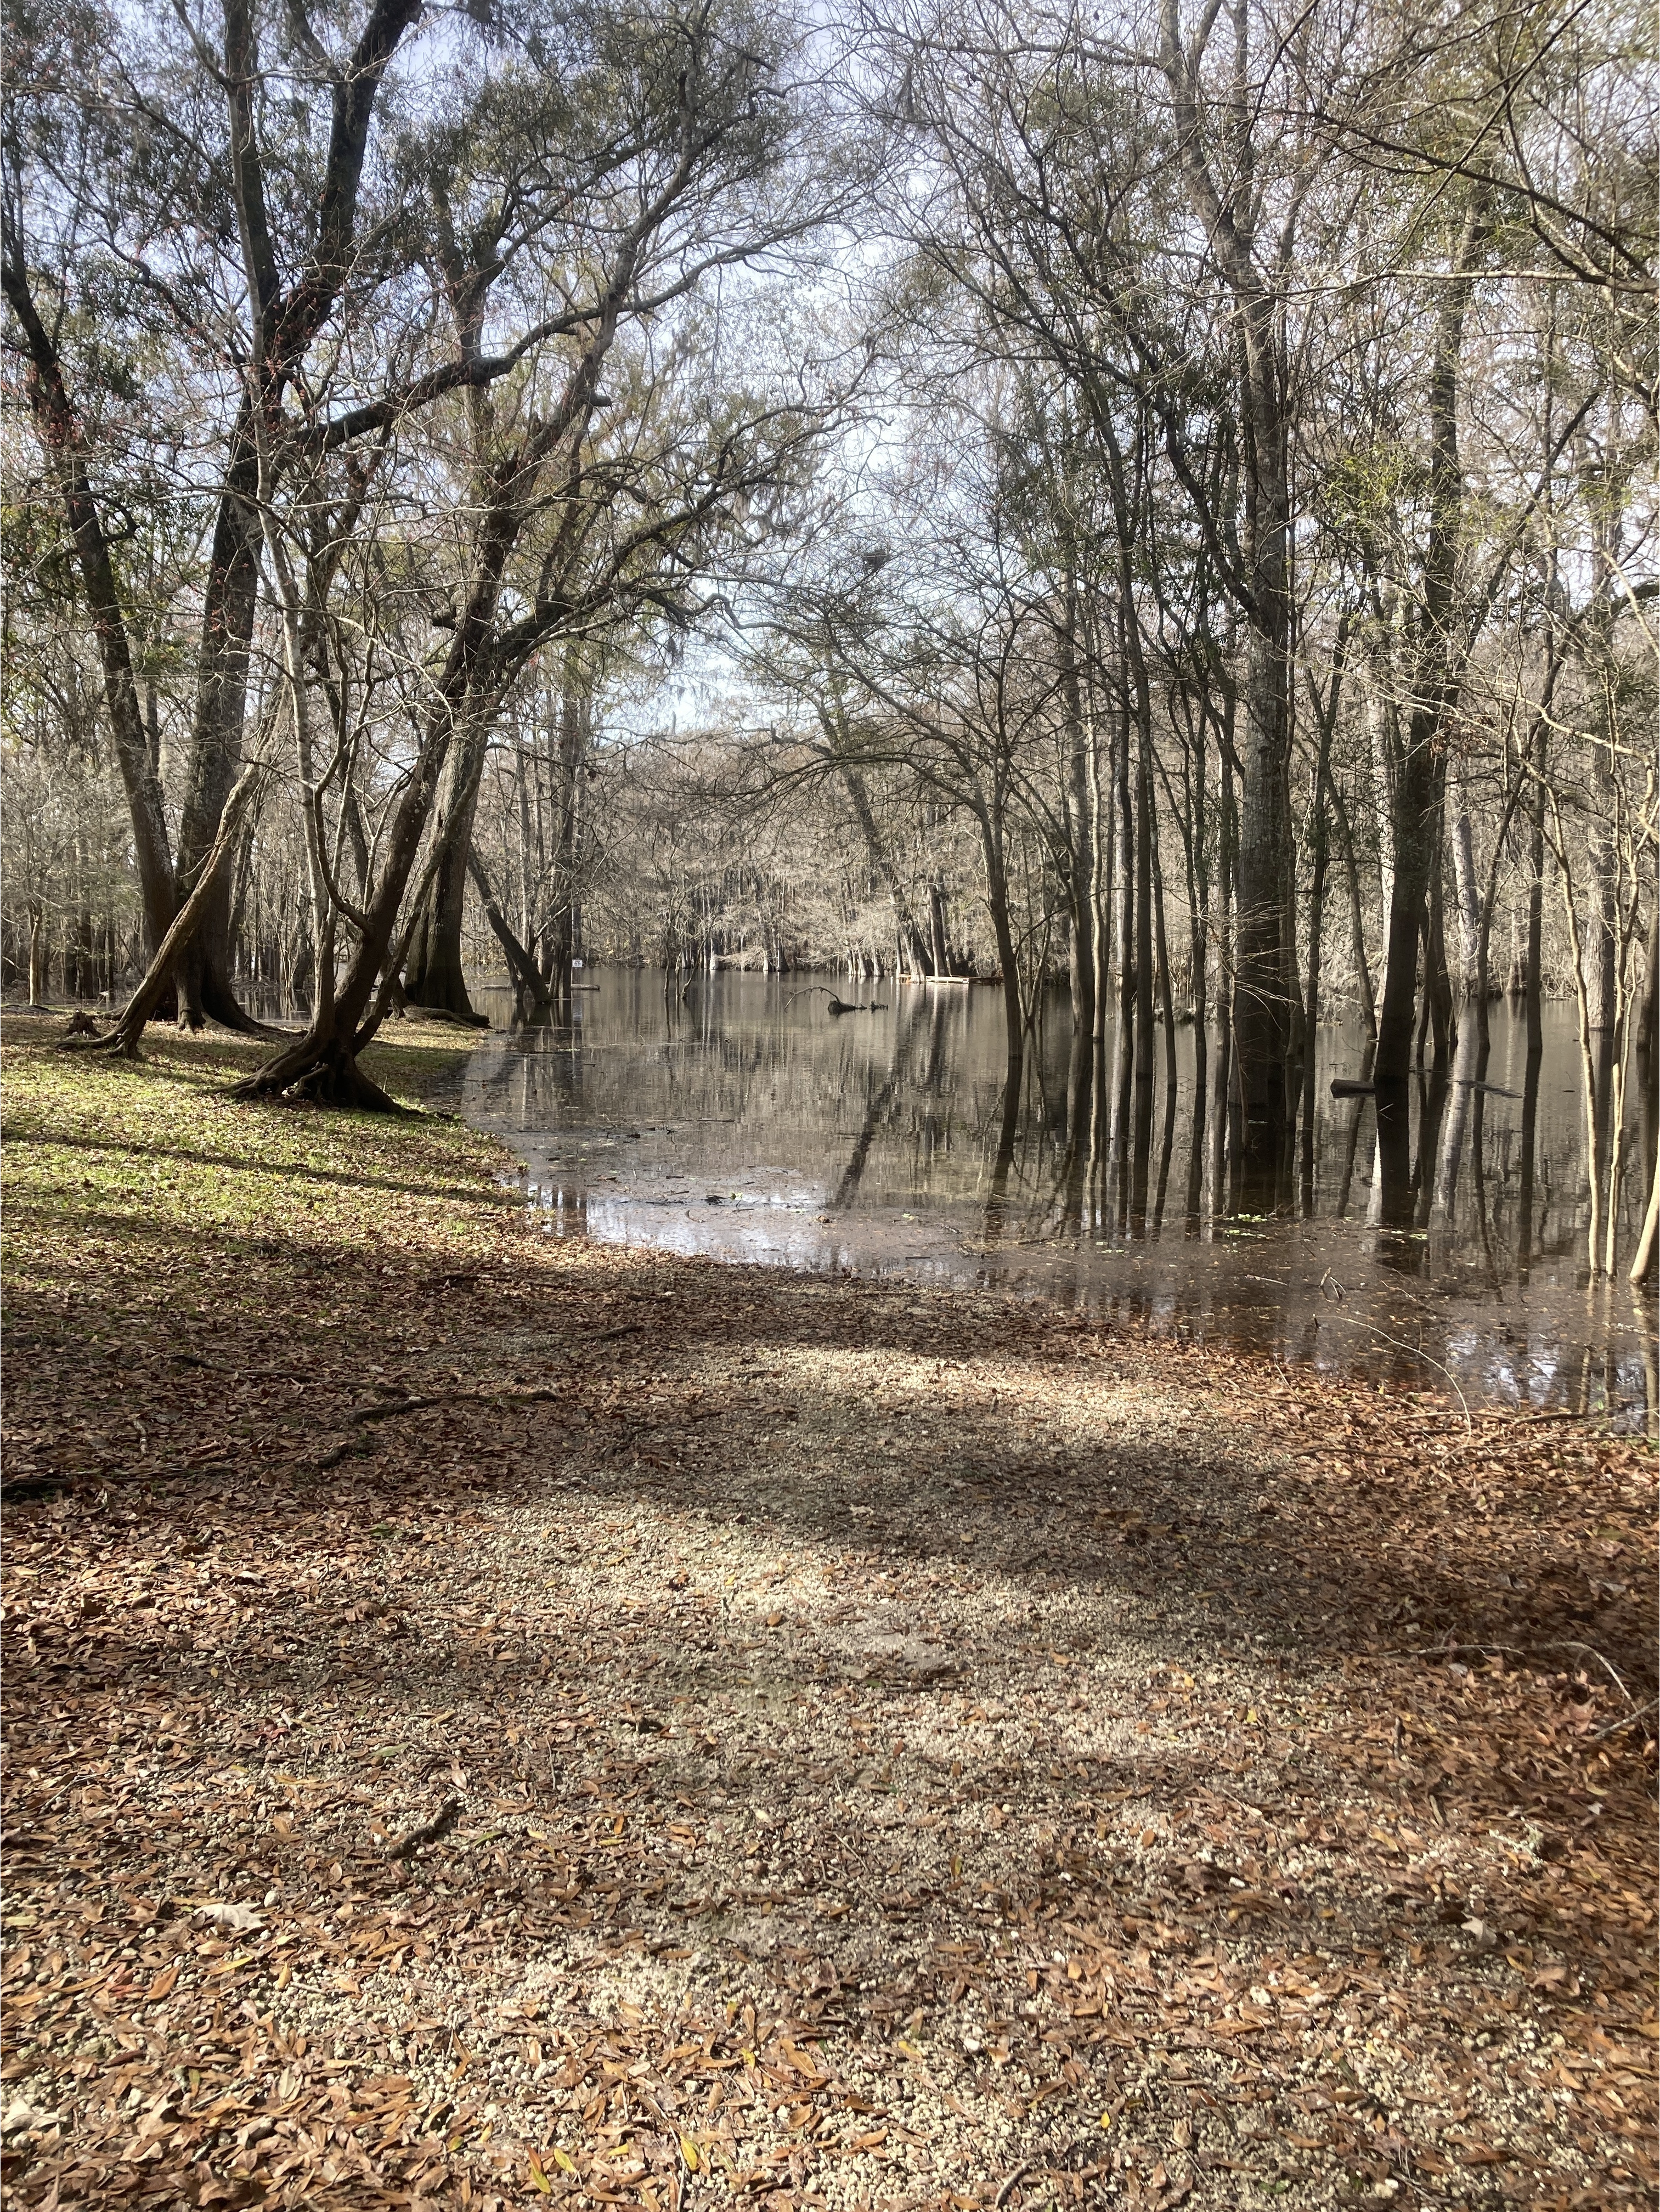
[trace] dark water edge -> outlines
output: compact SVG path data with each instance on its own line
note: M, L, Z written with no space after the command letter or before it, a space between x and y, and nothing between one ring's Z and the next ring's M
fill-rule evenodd
M1586 1413L1622 1428L1654 1426L1660 1400L1651 1303L1622 1279L1592 1280L1586 1259L1590 1205L1578 1040L1571 1006L1547 1008L1545 1051L1529 1079L1521 1021L1496 1006L1485 1064L1467 1052L1447 1081L1415 1086L1405 1120L1380 1119L1371 1098L1332 1099L1330 1079L1361 1071L1364 1040L1353 1024L1321 1028L1311 1113L1276 1174L1247 1174L1234 1152L1225 1100L1195 1078L1195 1031L1177 1030L1174 1086L1160 1062L1151 1090L1099 1083L1073 1058L1064 996L1047 1005L1017 1099L1008 1099L1001 995L988 990L883 983L879 1011L832 1017L824 987L795 978L722 974L670 994L660 970L595 969L563 1025L511 1029L512 994L482 984L473 998L499 1026L471 1058L458 1102L471 1123L502 1139L521 1159L527 1201L543 1230L794 1268L1000 1288L1161 1335L1250 1350L1325 1371L1446 1394L1475 1409ZM1618 1205L1619 1249L1629 1261L1646 1200L1656 1124L1651 1099L1639 1096L1628 1118Z

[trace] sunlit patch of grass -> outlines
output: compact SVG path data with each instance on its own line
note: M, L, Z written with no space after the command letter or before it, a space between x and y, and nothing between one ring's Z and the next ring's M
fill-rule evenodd
M165 1255L201 1237L223 1244L327 1246L375 1242L430 1244L464 1241L470 1224L512 1203L487 1180L497 1152L456 1121L428 1115L416 1121L329 1111L301 1104L240 1103L225 1092L272 1049L257 1040L151 1030L137 1063L57 1050L58 1024L37 1017L9 1016L4 1024L3 1119L8 1278L14 1293L30 1286L71 1291L100 1267L169 1264ZM445 1030L404 1036L365 1054L365 1066L400 1102L412 1104L461 1066L471 1046Z

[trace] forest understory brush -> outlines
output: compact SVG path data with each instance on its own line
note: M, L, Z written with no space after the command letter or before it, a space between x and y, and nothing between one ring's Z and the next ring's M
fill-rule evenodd
M394 1120L228 1098L265 1047L153 1033L138 1065L58 1054L52 1021L6 1021L5 2194L17 2206L828 2207L1604 2206L1650 2201L1654 2179L1653 1464L1646 1446L1573 1420L1475 1419L1430 1398L1113 1332L1029 1302L739 1267L538 1234L493 1146L446 1116ZM407 1102L459 1067L456 1033L407 1024L365 1056L375 1080Z

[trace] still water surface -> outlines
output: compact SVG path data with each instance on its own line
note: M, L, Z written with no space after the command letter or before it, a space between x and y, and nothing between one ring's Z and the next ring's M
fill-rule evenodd
M1160 1072L1152 1097L1093 1095L1069 1066L1070 1026L1063 997L1049 1007L1014 1109L1008 1110L1001 994L984 988L880 984L881 1011L832 1017L826 988L798 978L722 975L696 981L684 1003L666 994L660 970L590 969L568 1026L511 1029L509 992L473 992L499 1027L471 1058L460 1103L468 1121L500 1136L522 1160L529 1203L544 1229L726 1259L1005 1288L1161 1334L1268 1352L1285 1360L1461 1394L1471 1407L1579 1408L1634 1425L1654 1418L1657 1383L1649 1315L1621 1279L1591 1285L1585 1262L1589 1197L1577 1046L1571 1009L1547 1008L1546 1048L1530 1100L1521 1022L1497 1006L1483 1078L1420 1088L1394 1140L1371 1099L1333 1100L1329 1081L1361 1069L1359 1031L1335 1024L1319 1033L1314 1120L1278 1182L1243 1181L1228 1157L1227 1116L1195 1085L1195 1033L1179 1030L1174 1093ZM1651 1111L1629 1132L1620 1200L1622 1253L1632 1249L1654 1133Z

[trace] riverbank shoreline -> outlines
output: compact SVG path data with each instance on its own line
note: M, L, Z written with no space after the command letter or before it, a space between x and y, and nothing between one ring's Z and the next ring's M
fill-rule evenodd
M341 1116L216 1096L260 1047L155 1035L138 1067L53 1054L56 1023L5 1018L9 2027L3 2065L7 2185L16 2203L708 2205L1153 2204L1614 2204L1652 2186L1652 1462L1645 1448L1570 1420L1465 1419L1442 1401L1107 1331L1022 1299L877 1281L831 1281L537 1234L493 1145L450 1119ZM452 1084L469 1042L411 1026L370 1061L398 1096Z

